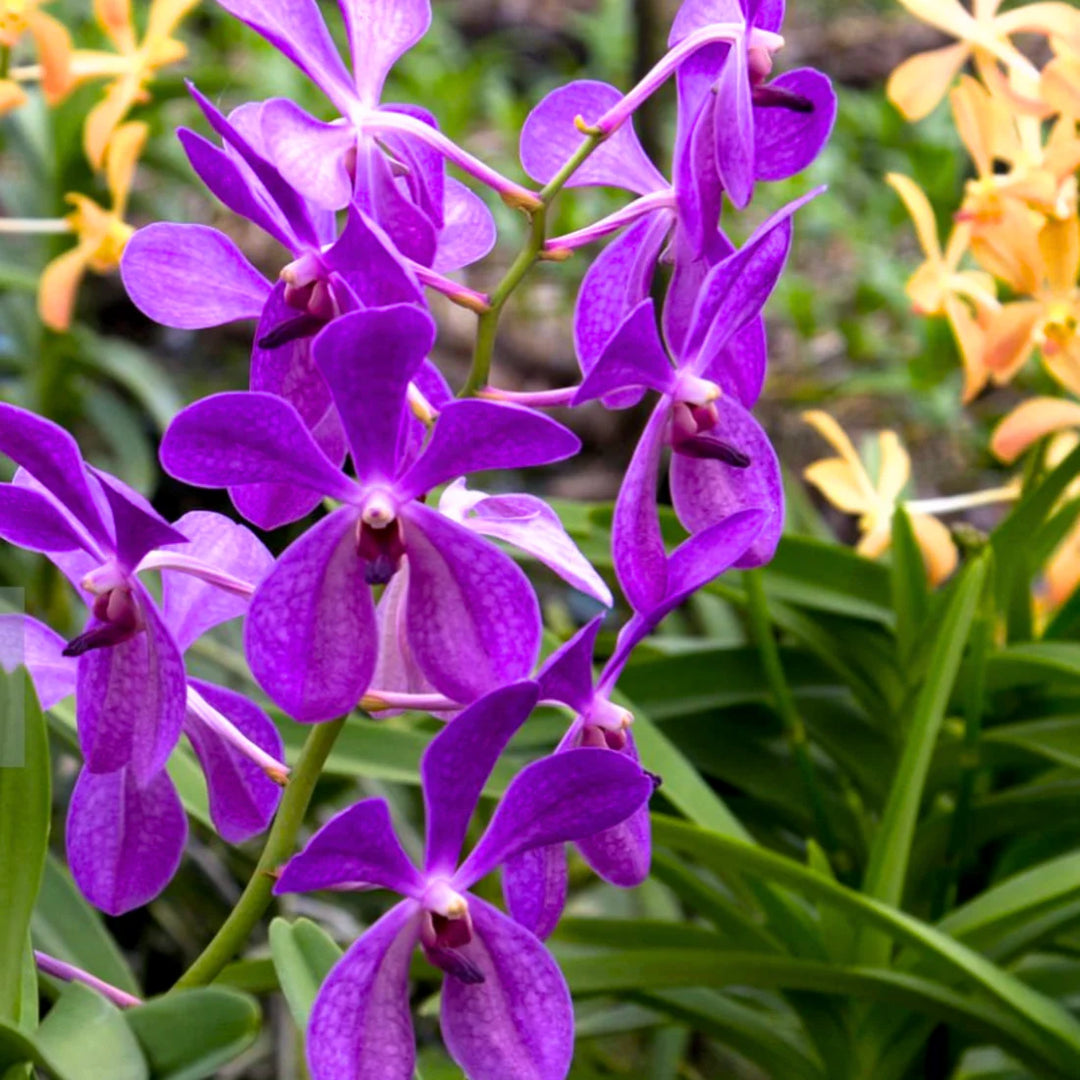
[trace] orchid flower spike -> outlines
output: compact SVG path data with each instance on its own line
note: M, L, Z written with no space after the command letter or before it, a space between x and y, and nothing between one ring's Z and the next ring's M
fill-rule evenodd
M125 222L127 203L137 164L148 134L148 127L140 122L131 122L116 128L105 152L105 178L111 201L110 209L105 209L83 194L69 193L65 199L75 207L67 220L77 239L76 246L53 260L44 268L38 290L38 310L44 324L54 330L65 331L70 326L79 285L86 272L107 273L117 269L126 244L134 229Z
M574 455L578 439L560 425L525 408L471 399L446 403L423 445L408 403L408 388L423 366L436 335L433 319L418 307L399 305L347 314L327 326L313 342L314 360L328 387L348 441L356 478L347 475L321 451L295 407L266 393L225 393L197 402L179 414L166 433L160 454L165 469L179 479L203 487L239 487L270 483L288 483L343 504L293 543L256 593L246 625L246 650L255 678L284 710L301 721L322 721L351 711L371 683L378 656L378 630L371 587L388 584L407 563L409 578L405 603L408 645L422 673L439 693L464 702L532 670L539 648L539 609L528 579L505 553L421 501L432 488L471 472L542 464Z
M481 838L463 862L459 855L476 803L500 754L538 701L539 689L534 682L519 682L491 692L453 720L430 744L420 764L426 816L425 863L418 870L400 847L384 800L367 799L335 816L284 868L274 892L304 892L328 888L385 888L405 898L366 931L331 971L315 999L307 1034L308 1061L313 1080L411 1080L416 1057L408 991L409 961L418 944L429 962L445 973L441 997L441 1029L450 1054L471 1080L506 1080L510 1077L564 1080L573 1053L573 1017L569 993L557 965L534 935L468 890L496 867L535 849L569 841L618 824L646 805L654 786L650 777L625 756L598 749L577 749L538 761L524 768L507 788Z
M46 0L0 0L0 47L12 51L27 34L32 38L40 63L34 67L13 70L17 77L0 78L0 114L23 104L27 98L19 82L35 78L39 81L47 103L53 107L60 102L72 86L71 63L72 46L69 32L61 22L41 9Z

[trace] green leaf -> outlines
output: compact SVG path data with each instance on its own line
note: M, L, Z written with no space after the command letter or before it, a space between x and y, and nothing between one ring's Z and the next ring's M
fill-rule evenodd
M51 776L46 726L29 680L20 669L9 676L0 671L0 846L0 1020L17 1021L20 1013L23 962L33 908L40 884L48 842L51 806Z
M984 741L1016 747L1073 769L1080 769L1080 716L1068 716L1042 720L1034 720L1012 725L1001 725L983 734Z
M59 959L77 966L116 987L137 996L141 991L122 953L105 927L102 918L87 902L78 890L66 868L50 853L45 862L44 873L31 925L35 945L41 950Z
M272 956L279 983L288 1003L292 1015L299 1029L305 1031L312 1006L318 991L331 969L342 956L342 950L318 925L307 919L301 918L292 923L282 918L276 918L271 922L269 934Z
M81 984L71 982L65 989L44 1020L34 1038L40 1056L39 1063L62 1080L149 1080L150 1075L145 1058L124 1014L118 1008L95 991Z
M202 1080L213 1075L224 1065L237 1057L254 1042L260 1028L260 1013L257 1003L247 995L220 987L173 991L165 996L128 1010L125 1015L149 1062L153 1080Z
M891 570L892 602L896 615L896 636L901 659L906 660L912 655L929 606L929 595L925 562L913 530L910 517L903 506L898 506L893 516L891 546Z
M928 773L941 725L977 608L989 565L988 553L969 564L956 584L937 633L929 667L917 698L913 715L907 729L902 755L893 780L883 816L872 841L870 858L863 883L863 893L898 907L901 903L918 815ZM863 960L882 959L887 955L887 944L872 936L861 943L860 954Z

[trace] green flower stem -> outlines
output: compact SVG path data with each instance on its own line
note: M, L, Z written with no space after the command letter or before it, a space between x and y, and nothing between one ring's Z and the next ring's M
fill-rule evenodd
M346 716L335 720L315 725L308 736L284 793L280 806L253 874L232 912L202 953L176 983L174 990L208 985L241 950L270 903L277 869L293 853L298 833L306 814L314 788L333 745L344 725Z
M600 132L587 135L580 146L551 180L537 195L542 205L532 213L529 233L526 243L490 296L488 310L480 314L471 368L461 396L473 396L488 383L490 374L499 319L507 300L541 256L547 236L547 212L552 201L573 174L601 143L604 137Z
M751 628L766 677L771 689L775 707L783 725L785 736L806 790L818 835L823 846L831 856L839 849L816 778L805 727L783 669L769 611L760 570L750 570L743 573Z

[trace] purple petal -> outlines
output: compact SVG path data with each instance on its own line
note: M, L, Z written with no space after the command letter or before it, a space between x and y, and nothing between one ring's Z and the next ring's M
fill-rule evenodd
M111 915L119 915L148 903L163 890L177 870L187 837L187 820L179 798L166 772L160 770L140 786L129 768L103 774L81 770L71 798L66 829L66 845L69 867L79 888L91 903Z
M592 620L545 661L538 676L541 700L561 702L581 713L591 701L594 693L593 658L595 643L605 617L601 615Z
M530 849L587 837L623 822L648 802L654 787L652 780L631 757L605 749L581 748L558 753L527 766L515 778L500 801L488 827L475 848L453 879L458 887L467 888L506 861Z
M624 390L645 386L663 393L671 392L676 384L675 371L661 341L656 323L654 302L649 298L643 300L629 312L610 339L574 397L572 404L576 405Z
M568 868L564 846L560 844L528 851L507 862L503 867L502 882L503 892L510 914L515 921L541 940L546 939L555 929L566 903L568 884Z
M255 587L267 576L274 564L273 557L263 543L247 528L222 515L204 511L194 511L183 516L176 524L190 541L176 549L178 555L199 560L221 572ZM249 602L246 597L219 587L195 575L177 570L162 570L163 619L183 652L200 636L219 624L245 614Z
M662 398L645 427L623 481L614 509L612 547L615 567L621 587L632 607L640 611L649 610L662 600L666 590L666 554L660 527L656 500L660 461L671 402Z
M675 357L686 356L686 341L697 300L707 275L716 263L734 252L734 248L719 229L714 230L716 237L707 254L696 254L685 227L680 223L674 233L669 252L673 262L672 274L664 300L662 315L662 335L670 354Z
M484 201L461 183L453 178L447 178L444 208L444 223L438 237L438 248L432 268L445 274L470 265L485 257L493 249L497 236L497 230L491 213Z
M315 0L217 0L221 7L247 24L295 64L340 108L355 97L349 75L337 51Z
M765 321L761 316L752 320L736 333L728 343L711 360L702 372L703 376L719 385L723 392L732 396L747 409L752 408L759 399L764 387L767 365L767 347Z
M522 682L494 691L477 701L450 722L429 745L420 763L425 806L426 834L426 854L424 870L427 877L453 874L468 825L485 783L507 744L528 718L538 699L538 688L535 682Z
M341 275L364 307L386 307L397 304L422 304L422 291L414 275L383 229L353 205L349 210L345 226L338 240L321 258L328 269Z
M245 319L258 319L272 286L251 264L230 239L215 229L197 224L154 223L139 230L129 240L121 262L121 276L130 297L138 309L158 323L175 328L198 329Z
M672 225L672 215L668 212L658 212L642 218L608 246L589 268L582 283L575 309L574 324L575 346L582 371L588 373L628 313L647 297L661 246Z
M446 185L446 164L442 153L427 142L411 133L384 131L378 140L385 148L389 159L400 165L400 185L408 198L430 222L436 231L443 229ZM433 114L419 106L404 104L384 105L380 111L408 116L433 129L438 129L438 123Z
M75 517L87 530L92 538L105 550L111 549L112 539L103 515L103 505L95 499L79 449L73 437L59 426L30 412L5 403L0 403L0 453L9 457Z
M720 419L710 433L722 439L750 458L750 466L740 469L718 460L700 459L673 453L670 472L672 500L679 519L689 532L697 533L742 510L759 509L770 513L769 521L746 555L734 564L741 568L759 565L771 559L783 527L784 495L779 463L767 435L750 414L731 398L722 397L715 402Z
M357 133L351 124L325 123L317 120L291 101L278 98L264 104L262 123L268 154L286 182L320 208L339 209L349 205L353 192L353 180L349 168L349 159L356 154Z
M382 799L366 799L337 814L318 830L301 852L294 856L285 867L274 889L277 894L346 887L379 887L416 899L422 895L426 884L402 848L395 833L386 802Z
M31 677L41 707L47 710L76 691L78 660L62 655L67 642L50 628L28 616L17 614L0 614L0 668L9 673L24 665Z
M836 117L837 101L829 78L812 69L799 69L782 75L768 84L797 95L812 103L813 109L808 113L777 107L755 109L754 124L756 179L778 182L800 173L813 162L829 138Z
M683 0L674 19L668 39L669 46L675 45L695 31L716 23L745 23L745 10L740 0Z
M139 608L145 628L123 643L89 651L79 658L77 688L77 719L81 745L88 770L95 772L112 772L129 764L137 781L144 782L163 767L180 736L185 713L186 677L181 654L148 594L136 585Z
M356 548L356 513L344 507L322 520L289 547L253 597L245 627L246 652L252 673L269 696L290 716L304 722L328 720L350 712L369 684L376 660L376 627L373 601Z
M186 542L188 538L183 533L167 523L142 496L112 476L95 469L90 470L100 484L113 516L116 543L115 550L118 562L125 569L133 571L145 555L156 548Z
M399 484L400 492L417 498L441 483L472 472L500 469L513 469L546 464L571 457L580 450L580 440L564 426L546 416L524 406L473 399L464 399L449 403L440 414L424 453Z
M421 912L415 902L407 901L395 906L360 937L331 971L314 1002L307 1033L307 1054L312 1080L412 1080L415 1061L415 1045L408 991L409 962L418 938Z
M370 104L378 104L386 76L394 63L426 33L431 21L430 0L343 0L341 7L345 19L356 78L356 86L361 99Z
M358 147L355 194L356 205L381 226L391 238L402 255L424 266L432 266L437 248L437 227L428 215L409 198L393 174L388 158L377 145L362 143Z
M613 598L606 584L570 538L557 514L543 500L529 494L480 497L462 516L448 515L476 533L502 540L532 555L574 587L609 607L613 605ZM440 510L445 513L444 504L453 490L464 491L464 481L458 481L447 489L440 503Z
M255 224L277 240L288 250L296 254L302 246L291 225L267 196L255 176L241 165L238 155L232 155L191 130L181 128L176 132L192 167L203 182L224 206Z
M194 403L176 416L162 439L160 458L166 473L195 486L215 488L263 482L289 482L344 501L354 496L355 487L317 446L295 407L268 392L222 392Z
M332 321L313 342L313 353L316 364L328 384L344 428L358 478L362 481L394 479L396 454L408 385L430 352L435 338L435 322L423 309L406 303L391 307L353 312Z
M406 618L409 572L407 560L384 589L376 609L378 632L378 658L371 685L376 688L400 693L421 694L435 693L434 688L419 669L408 643ZM380 717L396 716L400 710L384 710L379 713Z
M779 32L783 22L785 10L785 0L752 0L749 22L757 28L773 32Z
M692 76L704 54L718 49L723 54L728 46L713 46L705 49L686 64L678 75L680 131L673 162L673 181L680 224L685 232L693 256L707 255L717 234L723 199L723 186L717 173L714 120L717 104L709 89L710 75L706 69L704 85Z
M74 527L69 517L55 502L33 489L4 483L0 488L0 537L12 544L38 552L59 552L85 549L87 543L82 532Z
M264 831L270 825L283 791L262 769L214 730L189 711L184 729L199 760L206 778L211 817L218 832L228 843L239 844ZM189 681L190 687L255 745L280 761L284 761L284 747L276 726L262 710L237 692L193 679Z
M472 1080L565 1080L573 1053L573 1015L569 992L557 965L537 938L481 899L471 895L468 900L474 929L474 940L461 950L485 978L480 983L467 983L452 977L445 978L442 994L441 1029L450 1054Z
M520 142L521 162L527 174L541 184L546 184L558 173L586 138L574 123L579 116L586 124L594 123L623 98L623 94L613 86L599 81L581 80L570 83L551 92L530 112L523 127ZM600 145L571 177L566 186L610 186L622 188L642 195L667 188L668 184L644 151L633 129L632 122L627 122Z
M408 642L419 667L438 691L457 701L470 701L496 687L528 675L536 661L541 635L539 605L526 575L506 554L420 503L412 503L402 513L410 575L407 603Z
M716 83L713 119L717 172L732 203L739 209L744 209L749 203L753 193L754 173L754 112L751 95L747 51L739 42L729 50Z

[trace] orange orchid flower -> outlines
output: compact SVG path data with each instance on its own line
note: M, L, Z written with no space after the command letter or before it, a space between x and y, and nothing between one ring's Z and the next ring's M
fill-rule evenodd
M71 66L72 47L68 31L58 20L40 9L43 0L0 0L0 46L11 50L24 35L29 34L33 40L40 60L40 83L47 101L51 106L60 101L73 85ZM21 86L13 79L0 79L0 114L22 104L26 98Z
M108 210L82 194L69 194L66 198L75 208L67 219L78 240L76 246L50 262L42 274L38 292L38 308L41 319L50 328L60 331L66 330L70 325L79 284L87 270L103 274L116 269L133 228L123 220L137 162L148 135L148 126L140 122L129 122L118 127L105 152L105 175L112 206Z
M116 53L79 50L73 56L73 72L79 81L103 77L111 78L103 99L88 114L84 128L84 146L88 159L95 168L100 168L113 133L132 107L149 99L146 87L158 68L182 60L187 53L186 46L172 36L181 20L198 4L198 0L151 0L146 30L141 41L137 40L131 9L131 0L94 0L95 16L104 33L115 46Z
M909 280L905 289L916 312L925 315L944 315L948 319L962 356L965 371L964 402L972 400L986 384L988 376L984 361L986 322L1000 307L995 294L995 284L991 275L977 270L960 270L959 265L970 243L972 227L967 221L955 224L943 252L939 239L934 213L924 191L908 177L896 173L887 175L886 180L903 201L913 222L918 240L926 259Z
M1045 366L1063 386L1080 397L1080 220L1074 217L1065 220L1049 219L1039 233L1036 253L1031 264L1022 268L1034 286L1024 290L1032 298L1006 303L990 325L987 336L986 362L996 383L1006 382L1021 368L1035 349L1039 348Z
M910 457L894 431L880 431L878 435L880 461L877 482L873 480L846 433L830 415L819 410L803 413L803 418L833 447L838 456L817 461L805 469L804 476L833 505L845 513L858 515L861 537L856 550L870 558L883 554L890 546L892 519L910 477ZM949 576L958 564L957 549L946 526L913 503L907 503L913 528L921 550L929 579L935 585Z
M957 39L956 43L908 58L892 74L887 85L887 96L910 121L924 118L940 103L967 60L973 59L984 81L1012 97L1022 107L1038 115L1052 111L1040 96L1041 82L1040 72L1011 42L1012 35L1024 33L1042 34L1056 41L1080 44L1080 10L1065 2L1035 2L999 15L1000 0L974 0L971 12L958 0L899 0L914 17Z
M1041 82L1041 96L1048 106L1065 115L1073 118L1080 117L1080 45L1070 42L1057 40L1052 43L1056 56L1043 68Z

